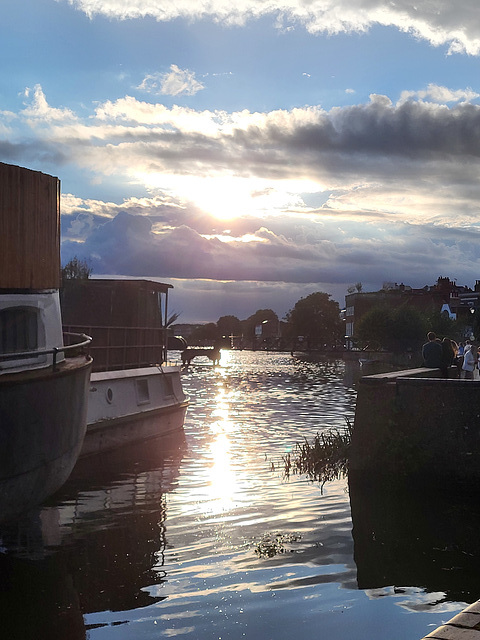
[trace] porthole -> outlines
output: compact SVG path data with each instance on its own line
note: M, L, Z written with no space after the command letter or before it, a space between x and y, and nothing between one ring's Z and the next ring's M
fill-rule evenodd
M111 404L113 400L113 390L110 388L108 388L105 395L106 395L106 399L109 404Z

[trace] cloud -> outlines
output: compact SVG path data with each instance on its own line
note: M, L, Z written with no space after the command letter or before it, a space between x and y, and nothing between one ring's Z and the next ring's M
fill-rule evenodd
M23 116L38 122L49 123L53 123L73 121L77 120L75 114L70 110L65 108L61 109L52 107L48 104L44 93L41 86L38 83L34 88L32 101L21 112ZM32 92L28 87L25 91L25 99L30 98Z
M240 319L245 319L260 309L268 308L274 310L280 319L284 318L286 312L293 308L298 300L316 291L335 291L343 305L344 287L336 287L330 283L300 283L293 285L291 283L252 281L219 281L196 279L195 280L170 278L168 282L174 285L174 289L169 298L169 303L174 311L181 313L179 321L188 323L215 322L221 317L227 315L234 315Z
M405 220L447 224L455 211L456 225L469 224L478 213L480 153L477 141L480 135L480 106L467 101L478 95L469 89L452 91L445 87L430 85L424 90L405 94L396 105L386 96L372 95L367 103L324 110L316 106L264 113L213 111L202 111L142 102L130 96L97 106L93 117L82 121L73 113L49 106L41 87L37 87L32 102L14 119L8 118L10 133L8 140L0 143L7 160L36 157L63 164L67 163L92 173L92 182L111 180L140 186L169 205L169 215L182 215L205 219L208 214L237 217L288 214L292 216L340 216ZM305 194L323 195L319 207L307 206ZM428 96L446 100L441 104L423 99ZM211 220L200 231L210 233ZM21 130L21 126L30 127L30 137Z
M340 224L344 231L344 235L332 232L328 224L316 229L314 223L290 225L289 236L282 235L273 224L256 230L255 234L261 242L222 241L216 237L207 238L185 225L154 234L152 221L147 216L134 216L121 211L113 218L91 229L81 246L81 256L91 260L94 272L148 277L246 281L255 280L266 282L281 281L300 284L315 282L345 283L354 280L358 272L367 281L397 280L400 272L405 281L420 286L419 279L423 279L427 273L439 274L445 272L456 274L460 271L474 278L480 259L480 230L464 232L445 229L432 225L393 224L381 231L372 225L358 233L353 222L347 221ZM79 245L65 239L62 246L62 257L64 262L79 253ZM410 260L404 261L407 253Z
M205 88L204 85L195 78L195 73L187 69L182 70L176 64L171 64L169 72L152 74L146 76L138 88L149 93L154 94L176 96L185 95L192 96Z
M465 52L472 55L480 54L480 17L476 3L469 0L457 0L454 4L449 0L438 0L434 3L429 0L422 0L412 3L408 0L399 0L387 3L382 0L312 0L306 3L301 0L240 0L234 3L226 0L213 0L207 4L196 0L178 0L174 3L164 1L144 0L68 0L68 2L91 17L101 15L119 19L132 19L149 16L159 21L169 21L178 18L193 20L210 19L232 25L243 25L249 20L258 19L263 16L271 16L283 31L297 25L303 26L311 33L365 32L374 25L391 26L425 40L435 46L447 45L449 53Z
M402 91L399 103L401 103L412 100L416 98L441 104L445 104L457 102L471 102L480 96L478 93L469 88L461 90L456 90L454 91L444 87L432 84L429 84L426 90L414 91Z
M480 269L479 172L480 107L467 100L476 98L466 88L463 93L432 85L393 103L387 96L373 95L367 103L324 110L316 106L264 113L204 111L140 102L129 96L99 105L86 120L50 106L40 86L18 118L7 118L11 133L0 146L11 161L31 167L32 158L54 161L56 176L59 163L74 172L87 171L94 180L122 184L123 193L140 193L144 196L126 197L119 202L85 199L68 193L62 197L62 261L77 255L91 261L95 273L127 276L273 283L287 282L298 292L318 282L318 289L338 293L357 280L378 288L386 280L421 286L435 282L444 273L473 285ZM426 97L443 97L443 104Z

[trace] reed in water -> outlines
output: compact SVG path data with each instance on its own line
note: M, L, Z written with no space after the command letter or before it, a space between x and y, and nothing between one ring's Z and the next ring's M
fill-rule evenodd
M351 422L347 418L345 430L330 429L317 433L310 443L307 439L302 443L296 443L294 452L283 456L285 478L289 479L290 475L301 474L307 475L311 480L320 482L322 487L326 482L346 477L348 473L348 457L351 440L352 428Z

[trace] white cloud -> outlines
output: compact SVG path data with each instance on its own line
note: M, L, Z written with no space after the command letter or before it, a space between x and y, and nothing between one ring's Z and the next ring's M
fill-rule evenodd
M119 122L127 122L129 127L135 124L143 126L161 126L182 131L201 131L210 135L218 131L219 129L238 121L238 115L220 111L204 111L200 112L190 108L181 107L176 105L170 108L166 107L162 104L155 104L139 101L133 97L127 96L114 102L108 101L96 108L95 116L98 121L102 121L109 125Z
M440 86L433 84L429 84L426 89L415 91L402 91L400 98L399 103L405 102L411 100L416 99L433 102L440 104L445 104L459 102L470 102L480 97L480 94L469 88L457 90L452 90L446 87Z
M204 85L195 78L195 73L187 69L182 70L176 64L171 64L169 72L152 74L146 76L138 88L152 94L168 95L173 96L187 95L192 96L205 88Z
M74 113L68 109L64 109L54 108L48 105L46 98L41 86L37 84L34 88L33 93L33 98L30 104L21 112L23 116L38 122L42 121L45 123L63 122L72 121L77 119ZM32 92L28 87L25 91L25 97L26 99L30 98Z
M88 16L105 15L112 18L129 19L150 16L160 21L168 21L180 17L190 19L202 19L209 18L229 24L243 24L247 21L267 15L274 17L279 28L289 29L296 24L304 25L310 33L324 32L332 34L342 32L365 31L374 25L392 26L426 40L435 46L447 44L450 53L464 52L474 55L480 54L480 16L477 4L471 0L436 0L419 0L413 4L410 0L399 0L387 3L383 0L312 0L306 3L301 0L239 0L233 4L230 0L212 0L207 3L194 0L178 0L174 3L160 0L67 0L71 4L85 12Z
M202 111L142 102L130 97L99 105L93 118L81 122L71 111L50 107L40 86L36 87L32 102L20 114L37 139L36 145L46 145L62 159L91 172L94 179L111 177L126 183L135 183L158 195L168 193L180 202L196 202L196 206L222 217L250 215L279 215L283 210L292 215L310 214L400 218L446 221L454 209L458 219L470 220L478 213L480 157L477 141L480 134L480 106L462 101L454 106L416 99L420 95L451 101L475 97L470 89L452 91L447 88L431 85L423 91L405 94L395 106L387 96L372 95L369 103L324 110L312 107L273 111L268 113ZM317 213L303 201L301 193L332 193ZM18 134L0 145L6 157L14 157L13 141ZM12 129L18 122L10 120Z

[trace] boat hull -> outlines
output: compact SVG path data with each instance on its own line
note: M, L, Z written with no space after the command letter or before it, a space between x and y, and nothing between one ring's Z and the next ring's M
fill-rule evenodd
M121 417L102 421L93 425L89 425L80 456L81 458L119 448L134 443L169 434L183 428L188 401L175 406L161 408L140 414Z
M55 371L49 369L8 374L0 377L0 523L12 520L40 504L62 486L69 476L78 458L86 431L87 401L92 360L83 356L68 359L57 366Z
M84 457L105 452L134 443L169 434L183 428L188 402L182 388L179 367L147 367L143 368L110 372L92 373L91 380L86 433L80 457Z

